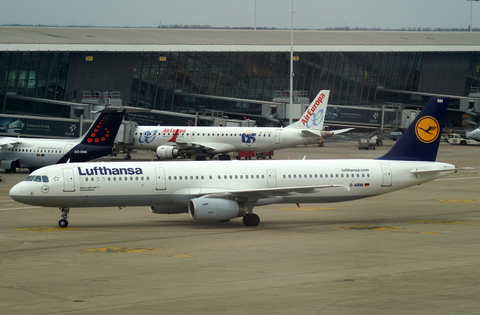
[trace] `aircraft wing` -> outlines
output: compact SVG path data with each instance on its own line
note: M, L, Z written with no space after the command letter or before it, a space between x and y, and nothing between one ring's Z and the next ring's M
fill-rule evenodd
M15 144L21 142L16 139L17 138L4 137L0 137L0 146L2 147Z
M214 198L238 200L245 200L257 206L262 205L266 205L275 203L284 196L290 196L298 194L318 193L322 189L343 187L347 189L349 188L343 185L335 184L337 185L322 185L306 186L298 187L300 186L289 187L256 189L221 191L213 189L207 189L209 190L201 189L196 193L202 198ZM192 189L190 189L190 193L192 193Z
M238 149L234 146L229 144L217 143L212 143L192 142L180 141L176 141L175 143L178 148L182 150L191 150L206 151L209 153L213 153L228 152L237 151Z

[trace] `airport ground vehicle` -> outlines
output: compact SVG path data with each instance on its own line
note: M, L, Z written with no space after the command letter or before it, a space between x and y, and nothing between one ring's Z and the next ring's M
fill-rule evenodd
M451 144L462 145L480 145L480 142L472 139L462 138L459 134L455 133L451 133L453 134L449 134L447 138L447 142Z

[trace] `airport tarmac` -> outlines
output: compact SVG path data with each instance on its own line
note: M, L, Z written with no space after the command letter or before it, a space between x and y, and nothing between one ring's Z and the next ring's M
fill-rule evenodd
M259 227L246 227L239 218L226 223L202 223L191 220L187 214L165 216L152 214L146 207L71 209L68 228L59 228L60 211L55 208L30 207L9 199L8 192L12 186L26 177L28 173L2 174L5 180L0 183L0 314L318 314L480 314L480 199L479 195L480 163L480 147L450 145L442 142L437 160L475 169L461 172L439 180L389 194L364 200L326 204L277 205L255 208L261 219ZM353 158L375 158L384 154L394 143L389 140L375 150L358 150L354 141L332 142L327 141L325 147L312 146L276 151L273 159ZM136 153L134 159L151 159L154 153ZM198 161L207 167L209 161ZM122 160L118 157L105 159Z

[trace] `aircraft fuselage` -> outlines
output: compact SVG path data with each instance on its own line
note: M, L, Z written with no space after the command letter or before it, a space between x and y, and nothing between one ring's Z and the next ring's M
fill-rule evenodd
M190 199L201 196L252 191L245 200L235 200L258 205L273 203L317 203L347 201L383 194L426 182L452 173L454 165L437 162L388 161L383 160L351 160L232 161L228 162L210 161L199 167L198 162L148 162L72 163L50 168L37 170L30 176L48 176L48 182L26 181L14 187L11 192L12 199L31 205L58 207L108 207L169 205L177 208L169 213L187 212L187 205ZM445 172L437 172L417 174L411 173L417 169L428 170L445 169ZM275 198L274 202L269 202L269 198Z

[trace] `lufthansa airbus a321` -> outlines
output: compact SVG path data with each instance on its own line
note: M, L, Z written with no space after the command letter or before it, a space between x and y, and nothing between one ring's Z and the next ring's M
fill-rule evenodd
M329 96L329 90L321 90L300 119L296 122L284 128L266 127L183 127L157 126L140 126L136 128L134 144L124 145L123 150L128 152L137 149L143 149L155 151L158 159L172 159L185 154L194 155L196 160L203 160L218 154L219 160L230 160L229 152L248 151L259 152L272 151L312 142L351 130L352 128L330 131L322 130Z
M189 213L191 219L209 221L227 221L241 216L246 226L257 226L260 221L259 216L253 212L254 207L273 204L321 203L347 201L381 195L424 183L455 173L457 169L453 164L435 162L447 109L449 98L432 98L419 115L388 153L377 159L346 159L250 161L212 161L201 163L195 161L74 163L50 166L37 170L10 190L10 195L14 200L29 205L60 208L62 217L58 224L62 227L68 226L67 217L71 208L92 207L150 206L151 212L160 214Z

